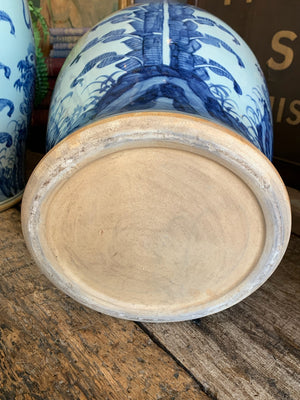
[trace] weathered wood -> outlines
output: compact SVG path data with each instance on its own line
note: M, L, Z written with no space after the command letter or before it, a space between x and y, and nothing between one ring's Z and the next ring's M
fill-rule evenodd
M219 399L298 400L300 391L300 341L299 278L300 238L293 234L288 250L281 264L266 284L243 302L221 313L192 322L167 324L140 324L146 335L133 323L108 317L83 307L53 287L41 274L26 250L20 227L19 209L10 209L0 215L0 400L16 399L20 400L39 399L142 399ZM204 395L181 365L193 375L208 396ZM299 193L292 190L290 194L293 206Z
M144 329L151 333L154 340L158 341L184 365L201 383L212 397L219 400L248 399L271 400L288 399L298 400L300 395L300 277L299 273L300 247L300 238L292 234L288 250L282 262L274 274L259 290L242 302L226 311L192 322L159 325L151 324L143 324Z
M43 277L27 252L20 228L20 212L16 209L11 209L0 214L0 394L0 400L55 399L99 399L103 400L142 399L197 399L204 400L208 398L199 388L195 380L145 334L135 323L107 317L82 306L53 287L47 279Z

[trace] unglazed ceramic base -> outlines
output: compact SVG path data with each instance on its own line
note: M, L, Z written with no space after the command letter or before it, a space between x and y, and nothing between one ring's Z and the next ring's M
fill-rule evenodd
M288 242L290 229L290 208L284 185L273 166L260 151L232 131L197 117L167 112L143 112L121 115L101 120L74 133L59 144L46 155L34 172L25 191L22 210L22 222L24 234L28 246L42 270L54 284L80 302L99 311L123 318L148 321L177 321L199 317L219 311L240 301L254 291L269 277L281 260Z

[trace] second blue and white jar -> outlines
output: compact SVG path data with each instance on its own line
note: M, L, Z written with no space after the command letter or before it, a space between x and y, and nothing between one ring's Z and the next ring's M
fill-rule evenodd
M30 16L26 0L3 0L0 5L0 36L1 40L0 53L0 211L4 210L19 201L22 196L25 184L25 168L24 164L26 139L31 114L34 91L35 69L35 49Z
M67 59L58 79L51 105L47 140L49 152L36 169L28 185L24 199L22 222L27 245L44 273L61 289L80 302L99 311L123 318L148 321L174 321L196 318L222 310L242 300L264 283L278 265L286 249L290 232L290 209L285 187L270 160L272 156L272 120L267 88L257 60L247 45L229 26L209 13L189 6L164 1L138 5L119 11L96 25L80 40Z

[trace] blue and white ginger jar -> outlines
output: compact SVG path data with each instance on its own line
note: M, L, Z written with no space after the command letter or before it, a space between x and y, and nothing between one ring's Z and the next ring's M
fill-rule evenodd
M67 59L58 78L51 104L47 138L48 152L32 175L24 195L22 217L23 232L29 249L41 269L52 282L76 300L98 311L122 318L146 321L176 321L198 318L224 309L242 300L264 283L280 262L288 243L291 223L289 202L285 187L270 160L272 156L272 121L269 98L264 78L256 58L241 37L221 20L202 10L170 1L142 3L117 12L100 22L81 38Z
M190 113L215 121L227 126L247 139L271 159L273 134L272 129L272 119L268 93L263 74L255 57L244 41L226 24L207 12L189 6L164 2L155 2L125 9L102 21L90 30L80 41L67 59L57 83L52 101L48 131L48 150L66 136L93 120L123 112L143 110L164 110Z
M31 113L34 90L35 68L35 52L33 35L30 16L26 0L3 0L0 4L0 36L1 40L0 53L0 211L10 207L21 199L25 184L24 172L25 144Z

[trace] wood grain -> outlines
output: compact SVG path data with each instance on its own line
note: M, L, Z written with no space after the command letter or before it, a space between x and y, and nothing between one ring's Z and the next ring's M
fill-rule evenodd
M299 308L300 292L300 237L292 235L287 253L273 276L257 291L241 303L221 313L191 322L166 324L137 324L108 317L83 307L55 288L43 277L27 252L20 228L20 211L16 208L0 213L0 400L58 399L151 399L250 400L298 400L300 391L300 312ZM293 205L293 191L290 191Z
M10 209L0 214L0 269L1 273L0 286L0 400L22 399L102 399L116 400L129 399L195 399L204 400L209 398L200 390L195 380L134 323L108 317L81 306L55 288L41 274L27 252L21 232L20 223L20 212L16 209Z
M153 339L159 342L199 380L210 397L220 400L245 399L271 400L288 399L298 400L300 393L300 308L300 271L299 267L300 253L300 237L292 235L287 253L275 273L259 290L242 302L223 312L192 322L159 325L151 324L143 324L144 329L152 335Z

